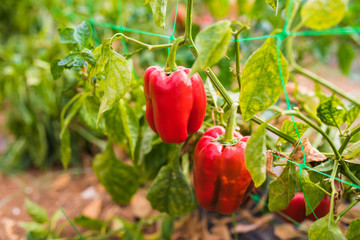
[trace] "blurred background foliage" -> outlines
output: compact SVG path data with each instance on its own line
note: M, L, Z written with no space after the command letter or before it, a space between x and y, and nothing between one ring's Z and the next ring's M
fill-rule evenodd
M60 167L60 139L60 112L64 105L76 94L80 77L78 69L66 70L61 79L53 80L50 71L50 62L55 59L62 59L69 51L68 45L60 44L57 28L62 27L73 27L86 20L91 22L94 32L93 38L95 47L105 39L118 32L117 26L124 26L130 28L168 36L172 35L176 1L168 0L166 30L158 29L153 22L150 6L144 4L144 0L106 0L102 1L80 0L21 0L19 1L0 1L0 88L1 134L2 140L0 168L4 173L11 173L30 167L45 169L55 165ZM288 1L279 1L278 14L262 0L242 0L232 1L202 0L195 1L194 22L194 36L202 29L219 19L239 20L248 24L252 30L243 33L241 38L270 34L274 29L281 28L286 14L284 9ZM343 36L332 35L298 38L296 44L296 57L298 62L306 67L319 61L326 64L336 58L343 74L348 74L357 79L359 75L352 66L356 55L354 50L360 46L360 34ZM90 127L80 113L79 121L72 122L72 145L73 153L72 164L81 164L79 154L85 150L93 155L97 152L90 145L99 134ZM144 69L151 65L165 66L168 50L141 51L132 57L136 77L141 79ZM234 66L234 44L231 44L227 54L228 58L224 58L213 68L225 87L236 92L236 81L229 68ZM359 12L360 1L351 0L345 19L337 26L360 26ZM150 44L166 43L169 39L130 31L124 31L129 36ZM244 41L240 42L242 63L264 42L260 41ZM183 35L185 21L184 0L179 0L179 9L174 37ZM181 47L177 55L178 65L190 67L195 59L186 47ZM115 49L122 54L131 53L137 50L137 45L130 43L117 45ZM152 150L145 159L149 159L155 154L162 154L161 143ZM142 89L140 88L131 93L134 100L141 99ZM144 108L144 101L138 101L139 109ZM149 172L149 178L153 178L154 174Z

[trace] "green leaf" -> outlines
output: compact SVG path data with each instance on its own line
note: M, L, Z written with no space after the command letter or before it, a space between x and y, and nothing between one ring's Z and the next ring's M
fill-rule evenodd
M339 45L337 51L337 57L338 63L343 74L348 75L351 69L351 66L353 61L355 57L355 53L354 48L351 44L347 43L343 43Z
M89 79L91 79L98 74L99 74L105 71L105 67L106 67L111 55L110 39L105 39L102 44L98 47L94 49L93 54L96 59L96 63L94 67L93 66L89 66L88 73L89 71Z
M266 123L262 123L252 135L247 143L245 151L245 161L246 167L250 174L254 183L255 187L259 187L266 179L266 140L265 136Z
M39 223L35 222L20 222L20 224L19 225L29 233L35 238L38 239L42 239L48 235L48 230L46 227Z
M166 216L166 217L163 221L161 225L161 239L166 240L171 240L171 238L174 228L174 219L172 217Z
M288 162L279 178L273 181L269 185L269 206L268 206L270 211L279 211L287 208L288 205L292 198L294 197L295 193L296 176L295 165Z
M77 43L74 37L74 29L72 28L59 28L58 31L60 39L60 42L65 44L72 43L70 44L75 44Z
M322 162L318 165L312 168L314 169L314 170L322 172L327 172L332 170L334 165L334 160L328 160L323 162Z
M349 109L346 114L346 118L347 128L348 128L359 118L360 114L360 106L356 105Z
M151 152L153 146L152 143L154 136L156 135L148 125L147 123L146 125L142 126L142 129L141 134L138 139L137 142L135 149L135 154L134 152L135 158L135 162L139 165L141 165L144 161L146 155Z
M195 40L195 43L198 47L199 55L194 63L192 67L191 73L188 75L190 76L215 64L225 55L228 47L229 42L231 38L230 28L231 22L226 20L220 21L210 26L198 33Z
M248 121L257 113L265 110L276 102L283 91L279 70L277 55L277 49L275 41L275 38L268 38L263 45L250 56L244 67L241 81L240 102L240 106L244 121ZM286 84L289 76L288 65L285 58L281 52L279 52L280 56L280 60L284 84Z
M70 132L68 128L65 128L60 136L60 143L61 159L61 163L66 170L71 160L71 156L72 152L71 147L71 137Z
M346 234L347 239L350 240L356 240L360 239L360 230L359 232L360 226L360 218L353 220L350 224L348 230Z
M167 4L167 0L149 0L151 8L153 13L154 23L159 27L163 29L165 29L166 11Z
M90 47L90 43L92 36L92 29L89 23L85 21L82 22L82 23L75 28L74 34L74 38L78 44L84 48L88 48Z
M83 215L81 215L73 219L73 222L77 225L87 229L90 229L99 231L103 229L103 227L106 227L107 223L101 220L97 219L93 219Z
M37 222L39 223L43 223L48 222L48 216L46 210L28 199L25 199L25 204L27 213Z
M150 201L152 208L169 214L173 217L177 217L181 216L190 211L194 208L194 198L192 189L189 184L185 176L180 167L178 160L178 154L174 154L172 161L177 163L167 165L162 167L156 178L150 187L146 197Z
M106 190L112 197L113 201L120 204L128 204L131 198L136 192L139 187L140 183L140 174L137 169L133 166L124 163L117 159L113 151L111 143L109 141L104 152L95 156L93 163L93 168L96 175L100 183L104 186Z
M101 115L106 111L110 110L124 95L124 94L128 92L131 83L132 75L132 69L130 65L126 59L115 51L111 50L108 62L105 70L107 74L105 81L105 89L104 94L102 98L97 121L99 125Z
M218 99L216 91L211 82L209 78L206 78L204 86L205 88L206 96L207 100L207 104L209 104L215 107L217 106L217 99Z
M265 2L271 6L274 10L276 15L277 15L278 9L278 0L265 0Z
M345 240L345 238L342 233L341 231L335 222L334 219L329 219L329 214L324 217L316 221L310 226L308 234L309 240Z
M298 135L295 128L293 121L289 120L285 120L282 125L281 131L295 139L297 139L301 137L310 126L304 123L299 122L295 122L297 130L299 134L299 137ZM279 138L277 142L277 143L281 142L285 143L288 142L284 139L280 137Z
M311 208L314 210L325 196L325 192L321 190L323 189L319 182L315 183L311 180L309 174L306 170L302 169L301 174L301 183L302 189L304 193L304 198L306 194L306 197L308 201L308 203L305 199L306 205L306 215L308 215L312 213ZM309 205L310 203L311 207L310 209Z
M356 141L358 142L354 143L349 147L345 149L344 154L344 158L347 159L352 159L360 156L360 141Z
M85 49L81 51L81 55L87 62L93 66L95 66L96 62L96 59L92 52L88 49Z
M50 65L51 73L55 81L57 79L62 75L64 67L57 64L62 60L56 59L54 60L52 60Z
M90 129L95 132L99 134L104 134L105 132L105 120L101 119L99 124L97 127L97 116L100 104L100 103L96 97L92 96L87 96L84 101L79 111L79 120L84 124Z
M223 1L215 0L205 0L205 3L207 7L213 16L217 18L221 18L226 17L230 9L230 0L221 0Z
M63 59L58 62L59 67L60 66L64 66L64 67L69 64L73 62L75 58L78 54L76 53L72 53L70 54Z
M345 15L346 11L346 0L307 0L301 10L301 14L302 20L306 26L312 29L317 30L322 30L327 29L335 25L341 21Z
M331 97L330 99L320 104L318 108L317 109L317 115L322 122L327 125L336 127L340 129L340 125L344 123L345 121L346 115L346 111L343 109L338 108L338 99L334 97Z
M139 123L136 112L124 101L120 100L118 104L114 105L114 106L111 110L106 112L104 116L106 125L106 133L110 139L120 144L126 139L129 146L130 152L133 160L134 158L134 153L136 145L139 129Z

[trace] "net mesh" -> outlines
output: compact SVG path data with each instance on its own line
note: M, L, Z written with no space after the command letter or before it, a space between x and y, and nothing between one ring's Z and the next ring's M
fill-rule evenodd
M267 39L268 38L275 38L277 42L277 58L280 77L286 100L287 109L291 110L292 108L286 88L280 62L280 49L283 41L290 36L294 36L298 37L307 36L334 35L347 35L360 33L360 27L349 27L335 28L324 30L311 30L291 32L287 31L287 27L289 23L289 20L294 4L293 0L290 0L284 26L281 32L273 35L267 35L244 38L229 41L238 44L241 42ZM122 20L122 0L118 0L117 5L117 20L118 24L114 24L96 20L94 18L94 13L93 0L87 0L86 3L88 15L89 16L87 20L91 25L93 32L93 38L95 45L100 45L99 37L96 31L95 26L112 29L122 32L131 32L166 39L169 43L175 39L175 31L178 7L179 0L176 0L175 17L171 35L166 35L130 28L123 25ZM355 188L360 189L360 186L336 177L334 177L326 173L318 171L306 165L306 158L303 144L293 115L291 114L290 116L297 134L298 140L303 153L303 163L298 163L274 154L275 157L285 160L299 167L299 184L302 190L303 188L301 181L301 173L303 169L316 172L325 176L331 178ZM72 9L68 14L68 16L71 20L75 19L78 15L74 10L74 0L67 0L66 2L69 8ZM317 218L313 208L310 204L305 192L303 190L305 200L307 204L316 218ZM254 193L250 195L255 202L261 201L260 197ZM299 223L280 212L277 212L281 215L299 226ZM121 39L124 51L127 54L128 52L125 40ZM55 7L54 11L55 13L61 10ZM83 19L85 16L79 16Z

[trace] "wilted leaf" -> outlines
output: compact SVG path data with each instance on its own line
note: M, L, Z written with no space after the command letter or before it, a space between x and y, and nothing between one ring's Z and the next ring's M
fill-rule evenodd
M299 122L295 122L296 126L296 128L295 130L294 122L290 120L285 120L282 125L281 131L295 139L299 139L310 126L304 123ZM277 142L277 143L282 142L284 143L287 142L286 140L280 137L279 138ZM299 137L297 133L297 131L299 133Z
M283 90L282 84L279 72L277 48L275 42L275 38L268 38L262 46L253 53L247 61L244 68L241 81L240 102L240 106L244 121L248 121L257 113L265 110L277 101ZM283 79L285 85L287 83L289 75L288 68L288 64L281 51L279 54Z
M150 4L153 14L154 21L157 26L163 29L165 29L166 10L167 4L167 0L149 0Z
M199 55L194 63L192 67L191 73L188 75L190 76L213 65L219 61L225 54L228 47L229 42L231 38L230 28L231 22L226 20L220 21L214 24L203 30L196 36L195 43L198 48Z
M272 169L273 159L273 155L272 151L266 151L266 170L269 175L273 177L278 177L274 171Z
M309 240L317 240L321 239L334 240L345 240L345 238L342 233L338 226L336 224L334 220L335 219L329 219L329 214L322 218L321 218L313 223L310 228L308 234Z
M293 197L294 197L295 193L296 176L295 165L288 162L282 173L279 178L273 181L269 184L269 206L268 206L270 211L278 211L282 210L286 208Z
M327 29L335 25L341 21L345 15L346 11L346 0L307 0L301 10L301 14L302 20L306 26L312 29L317 30L322 30Z
M265 135L266 123L262 123L252 135L247 144L245 151L245 161L246 167L249 172L254 183L255 187L259 187L266 179L266 142Z
M291 158L292 159L296 161L302 160L299 162L302 163L303 161L304 154L305 154L306 162L319 162L323 161L327 159L327 157L316 149L312 147L312 146L309 141L308 138L303 138L302 141L302 148L300 144L297 147Z
M129 203L130 199L135 193L139 187L140 181L140 174L137 169L133 166L124 163L117 159L113 151L111 143L108 144L104 152L95 156L93 163L93 168L99 181L105 188L112 198L116 203L125 204Z

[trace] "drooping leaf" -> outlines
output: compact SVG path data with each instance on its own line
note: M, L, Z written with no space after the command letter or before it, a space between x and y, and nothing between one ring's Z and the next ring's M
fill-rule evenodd
M252 135L247 144L245 151L245 161L246 167L249 172L254 183L255 187L259 187L266 179L266 140L265 136L266 122L260 125Z
M77 43L74 37L74 29L72 28L59 28L58 31L60 39L60 42L65 44L72 43L70 44L75 44Z
M322 190L328 190L321 188L325 185L320 185L320 181L315 183L310 179L309 173L304 169L302 169L301 174L301 185L304 193L304 197L306 196L308 203L305 199L306 211L306 215L308 215L312 213L311 208L314 210L325 196L325 192ZM327 185L328 189L329 185Z
M360 106L356 105L354 106L347 111L346 116L346 120L347 128L349 128L353 123L354 122L359 118L360 114Z
M321 239L332 240L345 240L345 238L342 233L341 231L335 222L334 219L329 219L329 214L324 217L316 221L310 226L308 234L309 240L317 240Z
M203 30L196 36L195 43L199 51L199 55L193 65L191 71L190 76L213 65L219 61L225 54L227 50L229 42L231 38L230 28L231 22L226 20L220 21L214 24Z
M308 139L309 138L304 138L303 140L302 138L302 143L297 146L292 155L292 160L297 161L301 163L304 161L304 155L305 153L306 162L319 162L323 161L327 159L327 157L311 145Z
M97 121L99 125L101 115L106 111L110 110L124 95L128 90L131 83L132 75L132 69L130 65L126 59L115 51L111 50L108 62L106 68L105 89L104 94L102 98Z
M349 147L345 149L344 154L344 158L347 159L352 159L360 156L360 141L356 141L358 142L354 143Z
M355 57L354 47L351 44L347 43L343 43L339 45L337 51L337 57L338 63L343 74L348 75L351 69L351 66L353 61Z
M360 239L360 230L359 232L360 226L360 218L353 220L350 224L348 230L346 234L346 236L348 240L355 240Z
M104 134L105 132L105 120L101 119L99 124L97 127L97 116L100 104L99 100L94 96L87 96L84 101L79 111L79 120L89 128L93 131L99 134Z
M217 18L221 18L225 17L228 13L230 9L230 0L224 0L220 1L216 0L205 0L205 3L207 7L210 11L213 16Z
M55 81L57 79L62 75L64 68L63 66L58 65L58 62L62 61L58 59L54 59L56 60L52 60L50 65L51 73Z
M346 11L346 0L307 0L301 10L301 14L302 20L306 26L312 29L317 30L322 30L327 29L335 25L341 21L345 15Z
M27 213L37 222L39 223L43 223L48 222L48 215L45 209L28 199L25 199L25 204Z
M149 153L150 153L153 147L152 142L155 135L156 135L148 125L147 124L143 126L142 125L142 130L137 142L135 149L135 162L140 165L144 162L145 156ZM157 161L159 160L156 157Z
M174 217L178 217L185 214L193 209L195 205L193 193L192 189L189 184L183 172L180 167L178 160L179 153L177 147L176 150L172 153L170 163L162 167L157 176L150 187L146 197L150 202L153 209L159 210L161 212L165 212Z
M282 84L279 72L278 57L276 43L274 38L268 38L263 45L250 56L244 67L241 81L240 102L240 106L244 121L248 121L257 113L265 110L276 102L283 90ZM281 52L279 52L282 73L284 84L287 83L289 75L288 68L288 64L285 58Z
M96 59L96 63L94 67L90 66L89 65L88 71L89 75L89 79L91 79L98 74L103 73L105 70L105 68L110 58L111 53L110 44L110 39L105 39L102 43L101 45L94 49L93 53L92 53Z
M340 125L344 123L345 122L346 112L343 108L338 108L338 101L335 97L331 97L330 99L320 104L318 108L317 109L317 115L323 123L329 126L333 126L339 128L340 130Z
M278 0L265 0L265 2L271 6L274 10L276 15L277 15L278 7Z
M285 120L282 125L281 130L283 132L295 139L297 139L301 138L304 133L310 126L304 123L299 122L295 122L296 126L296 130L293 121L289 120ZM280 137L279 138L277 142L277 143L281 142L286 143L286 140ZM299 137L297 133L297 131L299 133Z
M120 99L119 103L115 104L113 108L105 113L106 133L110 139L120 144L125 140L126 140L129 146L130 152L133 159L134 155L139 128L139 124L137 116L133 109L124 101Z
M163 29L165 29L166 12L167 4L167 0L149 0L151 8L153 13L154 23L159 27Z
M74 38L79 45L83 48L88 48L90 47L90 43L92 36L92 29L89 23L85 21L84 21L74 29Z
M87 229L97 230L98 231L102 230L104 226L106 226L107 223L101 220L97 219L93 219L83 215L80 215L73 219L73 222L77 225Z
M269 185L269 206L268 206L270 211L278 211L282 210L286 208L293 197L294 197L295 193L296 176L295 165L288 162L282 173L279 178L273 181Z
M117 159L113 151L111 143L108 143L106 148L104 152L95 156L92 166L100 183L104 186L106 190L112 197L113 201L120 204L128 204L131 198L136 192L139 187L140 183L140 174L138 170L133 166L124 163Z

